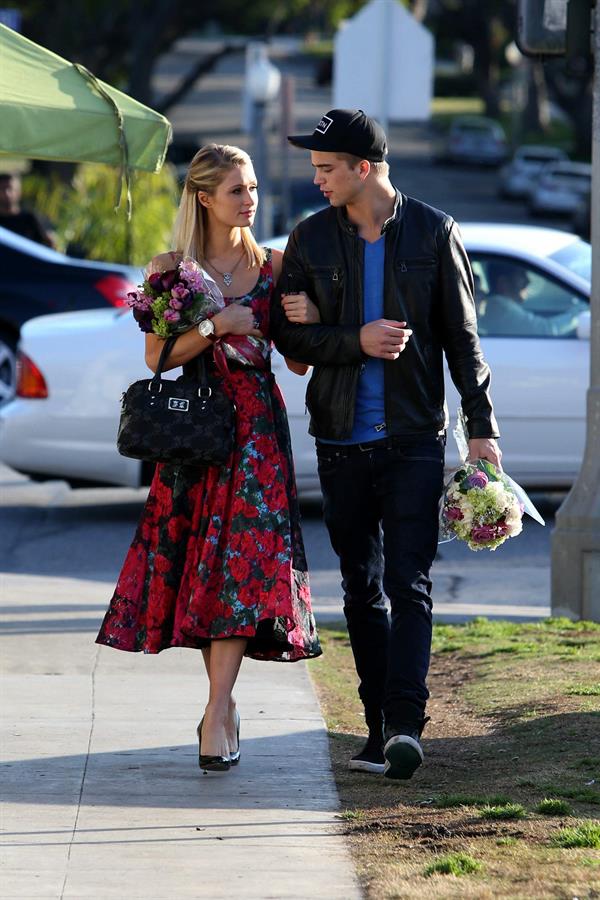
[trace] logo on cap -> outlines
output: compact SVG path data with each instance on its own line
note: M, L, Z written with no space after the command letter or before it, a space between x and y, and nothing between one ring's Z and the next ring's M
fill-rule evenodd
M325 115L324 115L319 122L315 129L315 132L319 132L321 134L325 134L333 122L333 119Z

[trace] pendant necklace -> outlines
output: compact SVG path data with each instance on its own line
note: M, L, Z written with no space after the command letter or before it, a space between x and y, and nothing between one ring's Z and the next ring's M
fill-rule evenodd
M230 286L233 280L233 274L237 268L245 254L245 252L242 253L233 267L230 272L222 272L213 265L208 259L206 260L210 266L222 279L226 287Z

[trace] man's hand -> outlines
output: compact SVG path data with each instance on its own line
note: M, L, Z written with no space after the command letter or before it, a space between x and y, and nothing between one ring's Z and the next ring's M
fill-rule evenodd
M384 319L380 319L362 326L360 333L360 343L361 349L367 356L391 360L395 360L404 349L413 330L406 328L407 323Z
M289 321L298 324L315 324L320 322L320 315L318 307L311 301L305 292L293 294L283 294L281 302L285 313Z
M489 461L494 464L497 468L502 469L501 462L502 453L495 439L491 438L473 438L468 441L469 450L468 461L475 461L478 459L484 459Z

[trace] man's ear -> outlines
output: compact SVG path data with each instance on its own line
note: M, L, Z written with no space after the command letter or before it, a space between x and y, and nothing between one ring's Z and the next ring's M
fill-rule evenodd
M359 164L359 176L363 182L367 178L371 170L371 163L367 160L361 160Z
M197 196L199 203L208 209L212 204L212 200L211 196L207 193L202 191L197 191Z

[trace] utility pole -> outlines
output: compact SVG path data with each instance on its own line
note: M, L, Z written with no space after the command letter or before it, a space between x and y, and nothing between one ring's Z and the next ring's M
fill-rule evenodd
M592 252L592 274L590 359L590 382L587 398L587 428L585 453L579 476L556 516L556 527L552 537L551 607L553 615L600 622L600 5L596 5L591 11L594 37L594 52L595 64L593 90L591 234Z
M577 74L586 75L593 65L592 187L591 197L592 289L590 304L591 323L590 346L590 381L587 396L587 423L585 452L581 468L574 485L556 515L556 526L552 536L551 603L552 615L600 622L600 5L594 0L518 0L518 27L517 44L524 54L536 57L565 56L568 69Z

